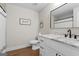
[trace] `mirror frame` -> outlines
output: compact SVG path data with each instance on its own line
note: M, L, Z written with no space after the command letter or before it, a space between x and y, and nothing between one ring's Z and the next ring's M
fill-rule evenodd
M50 11L50 29L64 29L73 28L74 26L74 20L72 18L72 27L67 27L59 28L55 28L55 25L53 21L52 23L52 17L51 19L52 15L51 17L52 12L58 9L67 4L69 3L65 3L60 6ZM53 22L53 26L52 28L52 24ZM73 15L73 17L74 17L74 16Z

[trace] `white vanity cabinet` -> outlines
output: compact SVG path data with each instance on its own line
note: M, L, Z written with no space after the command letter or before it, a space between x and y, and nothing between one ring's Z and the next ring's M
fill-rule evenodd
M65 43L57 41L57 40L52 39L40 36L39 38L40 42L40 55L45 56L79 56L79 48Z
M50 42L49 47L56 49L57 51L61 53L61 55L68 56L78 56L79 54L79 48L78 48L74 46L72 46L68 44L56 41L52 39L48 39L50 40L47 40L47 42ZM48 43L47 44L48 46Z
M49 39L43 37L39 37L40 43L40 55L45 56L59 56L64 55L52 47L48 46L50 45L50 41L49 43L47 43L47 39L48 41Z

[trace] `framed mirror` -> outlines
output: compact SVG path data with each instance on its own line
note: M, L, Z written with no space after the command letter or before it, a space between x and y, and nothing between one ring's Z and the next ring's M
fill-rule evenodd
M79 3L66 3L62 5L55 9L50 12L50 28L66 28L79 27L79 23L78 25L79 21L78 19L79 19L78 15L79 17Z

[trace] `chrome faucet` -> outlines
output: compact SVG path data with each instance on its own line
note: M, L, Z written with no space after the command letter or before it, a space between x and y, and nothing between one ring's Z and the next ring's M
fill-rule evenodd
M72 34L71 35L71 30L69 28L68 32L67 30L69 38L71 38Z

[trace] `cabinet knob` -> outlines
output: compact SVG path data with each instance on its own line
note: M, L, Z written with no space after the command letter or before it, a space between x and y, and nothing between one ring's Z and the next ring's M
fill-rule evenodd
M58 56L58 53L56 53L56 56Z
M57 53L56 52L56 56L63 56L61 55Z

